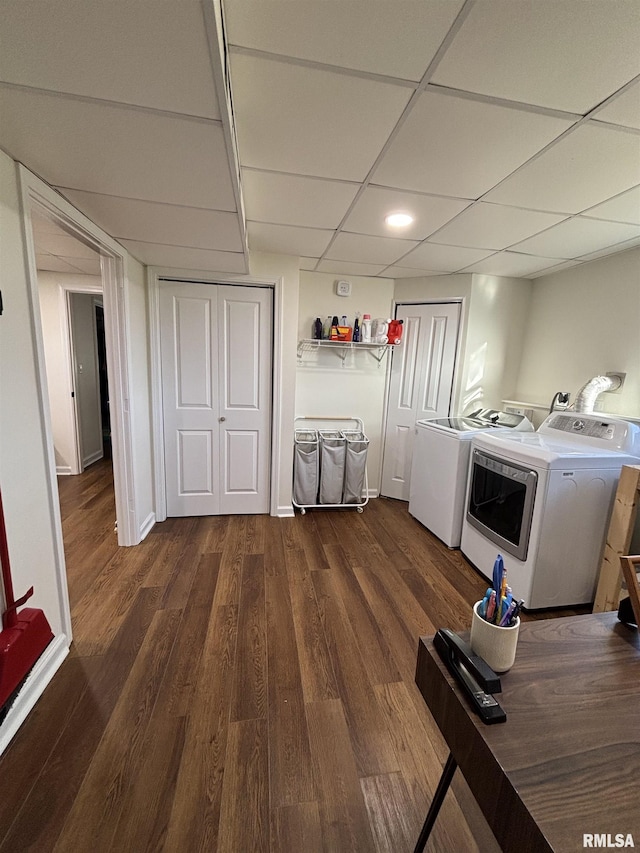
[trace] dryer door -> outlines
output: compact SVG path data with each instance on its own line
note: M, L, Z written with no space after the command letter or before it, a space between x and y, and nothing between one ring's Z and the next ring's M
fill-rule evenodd
M466 517L468 522L503 551L522 561L526 561L538 477L536 471L507 462L475 448L472 455L469 495Z

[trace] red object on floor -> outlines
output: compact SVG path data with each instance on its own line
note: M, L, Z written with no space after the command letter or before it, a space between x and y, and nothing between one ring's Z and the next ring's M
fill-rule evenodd
M0 496L0 557L5 603L5 611L2 617L3 629L0 633L0 708L4 707L53 638L50 626L42 610L31 608L23 608L20 612L16 609L27 601L33 594L33 586L17 602L14 597L1 494Z

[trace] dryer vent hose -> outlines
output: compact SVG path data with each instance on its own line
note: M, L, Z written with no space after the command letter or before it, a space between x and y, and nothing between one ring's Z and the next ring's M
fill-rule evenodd
M607 391L614 390L620 386L620 378L614 377L600 375L594 377L587 382L578 392L575 399L575 412L588 413L593 412L596 399L602 393Z

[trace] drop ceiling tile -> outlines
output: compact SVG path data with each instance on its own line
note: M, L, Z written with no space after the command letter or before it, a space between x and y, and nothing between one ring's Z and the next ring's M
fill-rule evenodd
M37 269L44 271L60 272L65 273L78 273L78 271L75 267L58 257L45 253L44 254L36 253L36 263Z
M442 273L431 270L426 270L412 269L394 265L389 267L385 271L385 275L395 279L417 278L442 275Z
M463 198L477 198L525 162L570 126L571 121L444 94L430 90L422 94L400 129L371 179L377 184Z
M608 105L598 112L595 116L596 120L608 122L619 125L640 129L640 82L637 82L627 90L616 98Z
M640 224L640 185L630 190L621 194L610 200L584 211L583 215L595 218L636 224Z
M572 132L486 195L484 200L541 210L574 213L582 211L640 183L640 137L628 132L621 131L592 122L588 122Z
M363 180L401 114L412 92L404 87L233 53L231 60L235 113L241 165L255 168L350 180Z
M318 262L318 258L310 258L300 257L299 267L301 270L314 271Z
M636 237L631 239L627 240L594 252L591 252L580 257L579 261L588 261L597 259L608 255L625 251L636 247L640 245L640 237Z
M166 245L139 242L127 240L120 240L121 244L136 258L142 263L150 266L169 267L181 269L217 272L242 273L248 272L243 254Z
M201 9L197 3L159 3L152 0L138 0L134 3L88 3L84 0L66 0L62 3L3 0L0 34L0 80L27 86L212 118L220 117Z
M490 0L473 6L436 70L432 81L439 84L507 99L584 114L638 74L637 58L640 54L640 19L636 2L611 2L607 0L564 0L552 3L535 0L518 0L516 13L513 0Z
M70 258L61 258L61 260L66 261L75 268L76 271L84 274L97 276L101 276L101 270L100 257L96 254L93 259L80 258L76 257Z
M255 221L333 229L338 226L358 191L358 184L245 169L242 175L245 209L247 218Z
M385 264L371 264L323 259L318 265L316 271L320 272L333 273L340 275L352 275L375 276L381 273L385 268Z
M640 226L589 219L577 216L551 228L533 237L512 246L515 251L554 258L571 259L620 243L640 235Z
M502 251L478 262L471 264L463 271L505 277L527 277L535 272L558 265L557 258L535 256L506 251Z
M389 237L401 234L403 238L420 240L424 239L470 204L468 200L455 199L438 196L430 196L390 189L368 186L357 201L343 226L345 230L365 234ZM385 216L394 212L409 212L414 218L414 222L406 228L398 229L387 225L384 220Z
M145 242L161 243L234 252L240 252L243 248L238 216L232 212L207 210L175 205L170 205L71 190L60 190L81 212L113 237Z
M457 271L489 255L489 251L485 250L442 245L429 242L425 242L404 257L398 266L436 271L437 273Z
M233 0L225 6L228 42L232 44L343 67L417 81L421 78L462 6L462 0L432 0L428 3L403 1L400 14L396 5L389 3L377 3L373 10L370 0L358 0L347 3L342 0L324 0L320 3L265 2L261 0Z
M560 264L539 270L540 271L529 273L528 278L535 279L550 275L581 264L582 262L578 260L563 261Z
M52 185L100 193L214 209L236 210L222 129L218 123L172 117L126 107L118 107L0 86L0 107L3 148Z
M320 256L325 250L334 232L331 230L327 230L261 223L248 221L248 237L249 247L251 251L275 253L298 256Z
M53 254L70 258L79 258L94 259L97 253L91 248L82 243L80 240L65 234L51 234L42 232L37 235L37 244L38 250Z
M392 264L417 245L417 241L405 240L396 238L378 237L342 232L337 235L327 252L327 257L332 260L351 261L359 263L386 264Z
M563 216L480 202L469 208L431 237L431 241L446 244L499 250L562 221Z

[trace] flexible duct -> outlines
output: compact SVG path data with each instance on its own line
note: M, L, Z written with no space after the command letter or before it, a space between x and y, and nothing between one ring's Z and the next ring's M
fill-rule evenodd
M575 399L575 412L588 413L593 412L596 399L601 393L620 387L620 380L616 377L600 375L594 377L587 382L578 392Z

